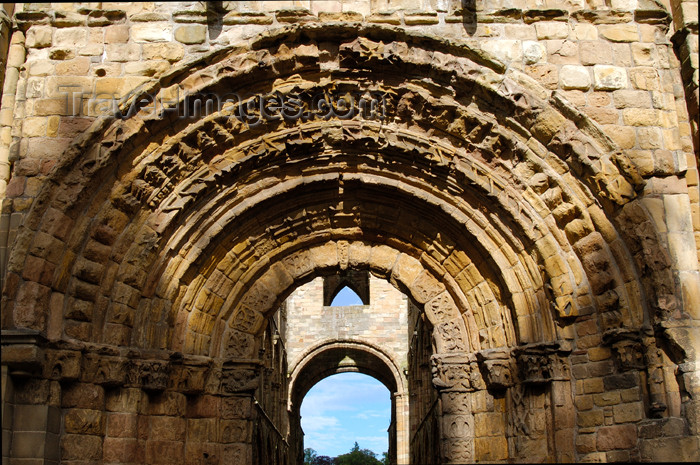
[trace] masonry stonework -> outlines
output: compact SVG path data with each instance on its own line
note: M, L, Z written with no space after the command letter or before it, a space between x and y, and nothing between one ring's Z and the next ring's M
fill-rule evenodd
M346 368L371 372L394 392L391 457L396 463L698 461L700 440L700 193L698 183L698 39L697 0L356 0L312 1L6 4L0 12L0 201L0 282L2 289L2 463L64 464L293 464L301 458L298 406L311 381ZM301 305L301 296L323 280L339 281L365 273L372 287L401 297L406 313L387 323L389 308L348 309L347 332L319 333L310 321L323 307Z

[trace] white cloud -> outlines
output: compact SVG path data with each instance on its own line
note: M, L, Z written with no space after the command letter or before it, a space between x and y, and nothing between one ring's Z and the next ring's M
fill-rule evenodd
M339 422L338 418L331 416L313 416L303 417L303 428L305 432L309 432L321 430L326 430L330 428L337 429Z

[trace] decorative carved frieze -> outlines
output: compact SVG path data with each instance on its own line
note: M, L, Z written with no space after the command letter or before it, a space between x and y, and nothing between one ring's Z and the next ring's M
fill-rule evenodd
M3 330L3 354L2 363L11 367L12 376L29 376L60 381L77 381L105 386L118 386L133 387L151 391L171 390L185 394L212 394L246 392L256 389L259 383L260 360L250 358L222 363L214 359L199 357L184 357L178 353L142 353L136 350L122 351L112 348L64 343L50 343L36 333L14 335L10 333L6 338Z
M187 394L198 394L204 392L209 370L208 364L193 364L183 363L181 364L173 364L171 373L172 387L175 391Z

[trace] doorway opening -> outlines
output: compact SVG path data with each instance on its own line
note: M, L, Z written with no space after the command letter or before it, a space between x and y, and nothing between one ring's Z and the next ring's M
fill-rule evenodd
M389 433L391 429L392 415L391 394L384 384L370 376L359 373L338 373L323 379L313 386L305 396L301 406L301 424L304 435L304 463L310 465L322 465L333 460L337 463L354 463L359 460L370 465L389 464Z

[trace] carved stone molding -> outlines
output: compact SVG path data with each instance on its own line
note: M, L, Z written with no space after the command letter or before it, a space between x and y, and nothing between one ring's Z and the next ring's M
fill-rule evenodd
M536 384L547 383L553 381L566 381L570 380L570 369L568 359L568 355L571 351L569 344L562 341L555 341L546 343L528 344L514 348L512 352L515 358L520 381L524 383Z
M62 341L50 343L36 331L12 331L2 332L2 364L9 366L12 376L28 376L66 382L76 381L108 387L127 386L156 392L167 390L188 394L223 394L250 391L257 387L260 361L256 359L242 359L223 363L211 358L186 356L172 352L145 353L132 349L121 349Z
M44 357L43 346L46 340L38 331L32 330L3 330L0 339L2 347L2 365L8 366L13 374L24 374L29 375L37 372L42 366Z

